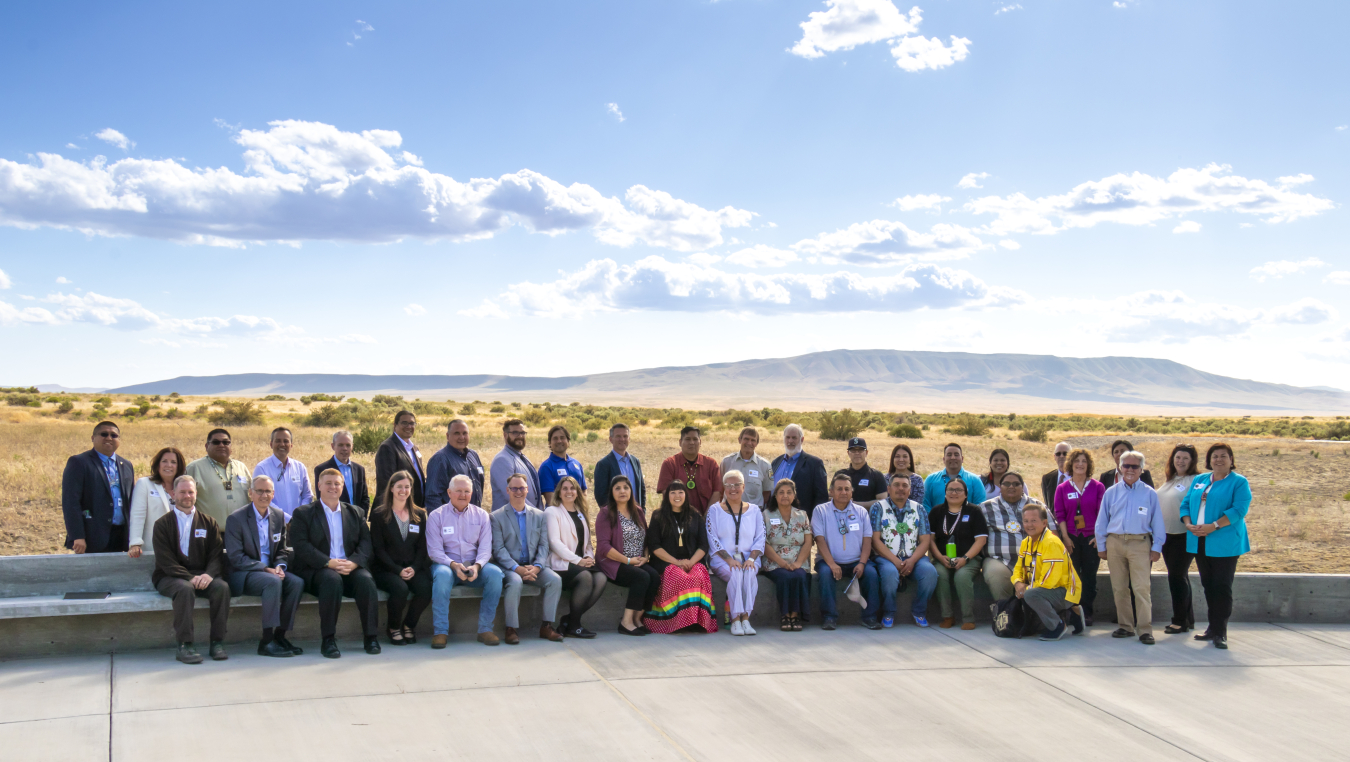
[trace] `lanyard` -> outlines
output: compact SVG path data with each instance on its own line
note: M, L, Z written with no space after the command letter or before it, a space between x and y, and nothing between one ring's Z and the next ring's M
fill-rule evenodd
M739 546L739 539L741 522L743 518L745 510L745 505L742 503L740 514L732 513L729 508L727 511L733 520L734 528L734 549L738 550Z
M943 521L944 536L951 542L953 532L959 525L961 517L964 511L964 506L956 515L955 513L953 524L950 528L947 525L947 517L944 516Z
M1042 542L1045 536L1047 530L1043 530L1040 536L1033 545L1029 548L1028 553L1030 557L1030 573L1033 586L1036 578L1036 569L1039 556L1039 546Z
M211 464L213 471L221 481L223 489L227 491L232 491L232 487L233 483L230 478L230 472L232 465L231 461L224 470L224 475L221 474L217 462L212 459Z
M693 461L691 467L691 462L686 459L684 462L684 466L687 478L686 487L692 491L696 490L696 482L695 475L698 471L701 464L697 460Z

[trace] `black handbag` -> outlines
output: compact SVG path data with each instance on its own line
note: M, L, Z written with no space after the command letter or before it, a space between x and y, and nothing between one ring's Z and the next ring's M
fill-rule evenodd
M1026 605L1024 600L1015 596L991 604L992 630L997 637L1019 639L1026 636L1037 634L1040 630L1039 616Z

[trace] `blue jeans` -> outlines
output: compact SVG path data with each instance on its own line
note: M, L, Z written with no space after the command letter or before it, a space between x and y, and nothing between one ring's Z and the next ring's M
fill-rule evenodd
M809 603L809 583L810 575L808 570L802 567L791 572L780 567L763 573L774 582L779 606L780 615L797 614L805 613L807 607Z
M910 613L916 617L925 617L930 599L936 588L938 577L937 570L926 557L919 557L909 578L916 584ZM881 617L894 617L897 609L896 600L900 579L899 569L891 562L885 558L877 557L868 562L875 567L879 580Z
M463 581L458 578L450 567L440 564L432 564L432 602L433 634L449 634L449 607L451 592L455 585L480 588L482 592L478 622L478 633L492 631L498 602L502 592L503 576L501 569L493 564L487 563L473 581Z
M842 579L836 582L827 563L822 559L817 559L815 570L819 580L820 611L824 619L838 619L838 613L836 601L837 586L850 584L857 562L836 564L842 569ZM863 572L860 580L861 592L866 604L861 615L864 620L876 619L879 610L878 579L877 573L871 563L863 564Z

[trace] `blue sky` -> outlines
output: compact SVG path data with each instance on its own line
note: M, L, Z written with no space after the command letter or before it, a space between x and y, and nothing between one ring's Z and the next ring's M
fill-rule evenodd
M0 352L0 384L116 385L175 376L241 372L494 373L560 375L867 348L1165 357L1222 374L1302 385L1350 386L1350 225L1344 207L1350 195L1350 54L1338 36L1350 23L1348 5L1125 0L974 2L632 0L609 3L304 3L9 5L0 10L0 216Z

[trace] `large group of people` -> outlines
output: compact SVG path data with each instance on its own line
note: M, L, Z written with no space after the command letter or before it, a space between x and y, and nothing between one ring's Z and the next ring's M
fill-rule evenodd
M661 463L655 489L661 503L649 516L643 471L624 423L609 429L611 451L595 464L592 485L570 449L571 433L562 425L547 431L549 456L537 465L524 455L528 428L515 418L503 423L503 446L485 469L462 419L447 424L446 445L425 463L414 441L416 415L403 410L376 454L374 500L346 430L331 435L332 457L312 470L290 456L294 434L283 426L270 432L271 455L251 469L233 457L233 438L224 427L207 433L204 456L190 462L176 447L161 448L143 479L118 451L122 433L113 421L95 425L91 450L69 458L61 485L67 547L78 553L154 553L153 586L171 600L178 661L200 663L191 616L197 597L210 601L209 658L223 660L230 595L261 598L260 656L292 657L303 651L288 639L303 592L318 598L322 656L338 659L337 624L344 597L355 599L366 653L417 643L416 627L430 607L433 650L447 646L451 598L455 586L478 589L477 640L486 645L519 644L523 586L538 587L542 602L541 639L595 638L582 619L611 584L627 591L617 633L633 636L695 629L750 637L761 574L774 586L782 632L801 631L810 618L812 555L821 628L837 629L840 595L861 608L861 626L876 630L895 627L899 592L912 589L911 619L926 628L930 599L936 594L942 627L975 628L975 580L982 579L996 600L1020 599L1042 624L1041 640L1055 640L1093 625L1099 562L1109 566L1118 637L1153 644L1150 569L1161 558L1166 565L1174 615L1165 634L1187 633L1196 626L1188 570L1195 561L1208 605L1209 628L1193 637L1225 649L1237 558L1250 549L1245 524L1252 493L1227 443L1211 444L1203 459L1191 444L1176 445L1168 459L1165 484L1155 490L1144 455L1123 439L1111 446L1115 467L1093 479L1093 455L1061 441L1054 449L1055 469L1042 476L1038 501L1004 449L993 450L984 476L966 470L960 443L943 447L942 468L922 478L914 452L904 443L892 448L885 473L869 465L865 439L847 441L848 466L828 475L823 460L802 450L803 430L793 423L782 431L783 452L771 461L757 453L761 432L748 426L739 434L739 450L718 461L702 453L702 431L687 425L679 434L679 450ZM711 577L725 582L726 599L720 622ZM379 632L378 590L388 594L384 633ZM503 638L493 631L499 607L506 622ZM481 505L490 488L491 511Z

